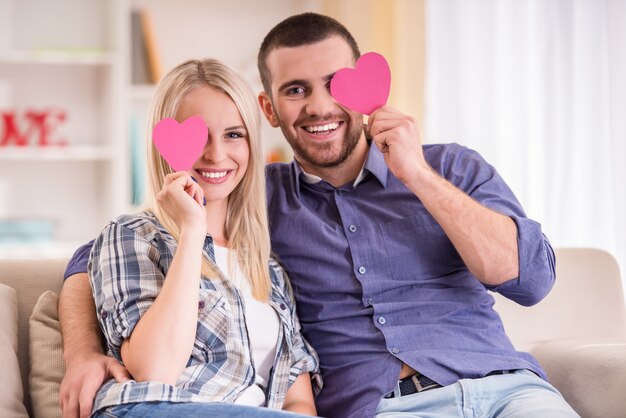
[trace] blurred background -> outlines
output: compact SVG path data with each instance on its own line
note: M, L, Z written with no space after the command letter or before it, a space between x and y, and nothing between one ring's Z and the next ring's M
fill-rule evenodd
M0 0L0 258L71 256L76 247L97 234L109 218L139 208L144 190L145 119L156 81L170 69L188 58L216 57L243 74L256 92L262 90L256 67L256 53L266 32L282 18L309 10L331 15L346 25L358 41L362 52L377 51L388 59L392 73L390 104L419 120L424 143L456 142L478 150L501 174L519 198L530 217L540 222L554 247L590 246L610 250L626 266L626 53L626 0L226 0ZM279 132L264 123L264 147L267 161L290 161L293 155Z

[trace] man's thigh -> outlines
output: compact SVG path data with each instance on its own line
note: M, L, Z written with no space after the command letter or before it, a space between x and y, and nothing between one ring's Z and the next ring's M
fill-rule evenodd
M463 417L462 407L463 403L461 387L457 384L425 391L406 396L381 400L376 413L376 418L394 418L398 417L425 418L458 417Z
M408 417L418 418L460 417L467 418L481 417L498 418L536 417L573 418L578 416L567 403L556 389L530 371L521 370L514 373L477 379L463 379L452 385L407 396L382 400L379 405L376 418Z
M506 391L501 391L499 399L494 401L489 416L496 418L538 417L571 418L579 416L571 407L557 390L551 385L531 372L526 370L516 372L512 377L514 381L510 388L505 384ZM497 383L499 379L505 378L508 376L494 376L490 379Z

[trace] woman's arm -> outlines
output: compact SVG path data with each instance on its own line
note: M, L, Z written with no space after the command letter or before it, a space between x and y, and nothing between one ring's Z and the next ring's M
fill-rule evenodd
M195 233L182 232L176 251L162 288L154 302L138 322L130 337L122 342L121 355L125 365L137 381L158 381L173 385L187 365L194 343L197 325L199 280L201 275L202 245L205 235L203 231Z
M206 232L206 213L204 208L199 202L203 192L187 173L179 172L167 176L163 188L157 197L158 204L174 221L179 228L180 234L175 253L162 287L153 303L139 321L128 339L124 340L121 346L121 355L125 365L137 381L158 381L174 385L187 364L192 351L197 329L199 286L203 253L202 251Z
M317 416L313 395L310 377L310 373L302 373L296 380L287 391L284 405L283 406L283 410L314 416Z

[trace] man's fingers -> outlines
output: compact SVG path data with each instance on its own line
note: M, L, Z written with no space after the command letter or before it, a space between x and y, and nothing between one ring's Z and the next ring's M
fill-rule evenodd
M72 396L74 392L68 390L61 400L62 414L63 418L79 418L79 407L78 396Z
M78 399L80 415L80 418L87 418L91 415L91 411L93 406L93 402L97 391L103 382L95 380L90 379L86 379L83 383L83 385Z
M131 376L127 369L117 361L113 361L109 366L109 371L115 379L117 383L123 383L131 379Z

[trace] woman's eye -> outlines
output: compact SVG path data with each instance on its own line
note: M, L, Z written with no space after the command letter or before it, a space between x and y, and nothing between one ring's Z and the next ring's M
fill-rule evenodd
M234 131L233 132L229 132L226 134L226 138L230 139L234 139L243 138L246 136L243 133Z

